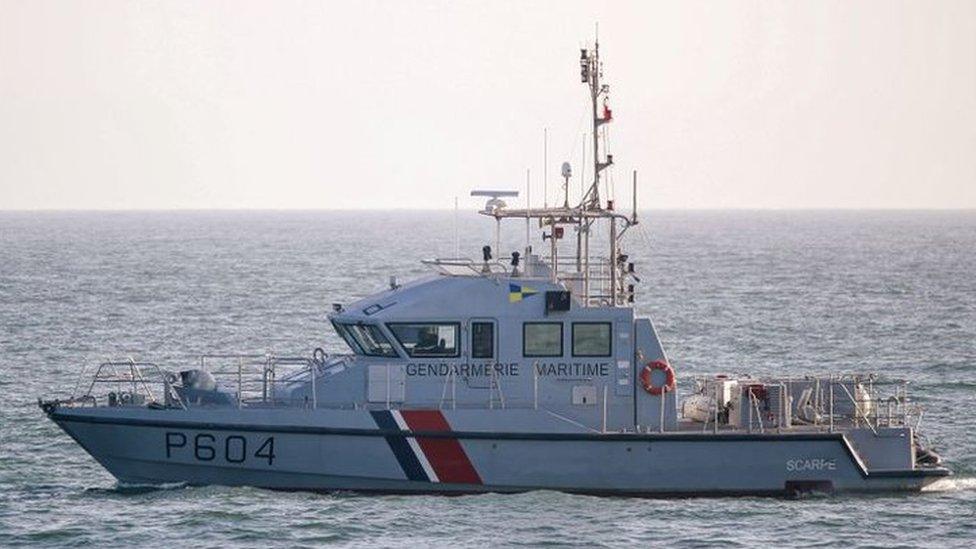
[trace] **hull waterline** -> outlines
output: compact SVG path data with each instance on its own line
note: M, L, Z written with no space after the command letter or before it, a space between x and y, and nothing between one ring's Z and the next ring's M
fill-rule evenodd
M228 423L114 418L65 411L52 413L50 418L121 482L135 484L169 484L248 486L280 490L349 491L368 493L433 494L509 493L543 489L591 495L661 497L755 495L790 495L800 492L915 492L949 474L947 469L867 470L843 434L718 435L549 433L413 432L301 425L251 426ZM420 450L416 455L426 461L434 478L412 478L407 461L393 449L397 439ZM474 479L450 476L457 466L437 443L457 444L476 473Z

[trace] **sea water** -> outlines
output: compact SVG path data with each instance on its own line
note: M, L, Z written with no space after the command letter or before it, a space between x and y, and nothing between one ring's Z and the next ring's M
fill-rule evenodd
M662 500L584 497L550 492L452 497L285 493L248 488L166 486L162 488L122 486L41 413L35 399L67 395L76 387L82 368L107 358L137 357L179 370L203 352L308 354L318 345L333 353L343 349L325 318L331 307L385 288L391 274L403 281L429 273L418 259L461 255L476 258L492 238L492 221L464 213L455 225L453 212L229 212L0 212L0 546L314 546L329 542L358 546L657 545L752 547L773 545L895 547L972 545L976 534L976 212L775 211L645 212L625 241L639 278L636 313L653 319L685 391L689 376L720 371L772 375L870 371L911 380L911 393L925 408L921 428L956 475L927 493L800 498L697 498ZM524 246L525 226L516 220L502 233L503 254Z

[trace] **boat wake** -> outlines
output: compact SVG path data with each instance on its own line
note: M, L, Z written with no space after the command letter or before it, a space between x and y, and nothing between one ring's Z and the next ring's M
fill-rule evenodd
M976 477L964 477L962 478L949 478L940 480L924 488L922 492L948 492L971 491L976 491Z
M128 483L118 482L114 488L106 490L112 492L122 494L142 494L160 491L177 490L183 489L189 487L188 483L183 482L163 483L159 484L139 483Z

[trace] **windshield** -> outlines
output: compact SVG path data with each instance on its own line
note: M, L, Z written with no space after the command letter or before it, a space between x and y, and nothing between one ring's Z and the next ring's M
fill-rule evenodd
M372 356L394 357L398 356L392 345L377 326L365 324L336 324L337 331L356 353Z
M362 350L356 342L346 325L343 325L333 322L333 327L343 340L351 349L355 354L363 354Z

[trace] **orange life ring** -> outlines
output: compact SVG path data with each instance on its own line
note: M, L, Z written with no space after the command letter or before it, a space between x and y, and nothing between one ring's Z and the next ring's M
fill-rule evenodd
M655 360L646 364L639 376L643 389L650 394L655 396L659 396L666 392L675 390L675 373L672 367L666 362L662 360ZM660 370L666 373L665 384L658 386L654 385L651 378L653 370Z

